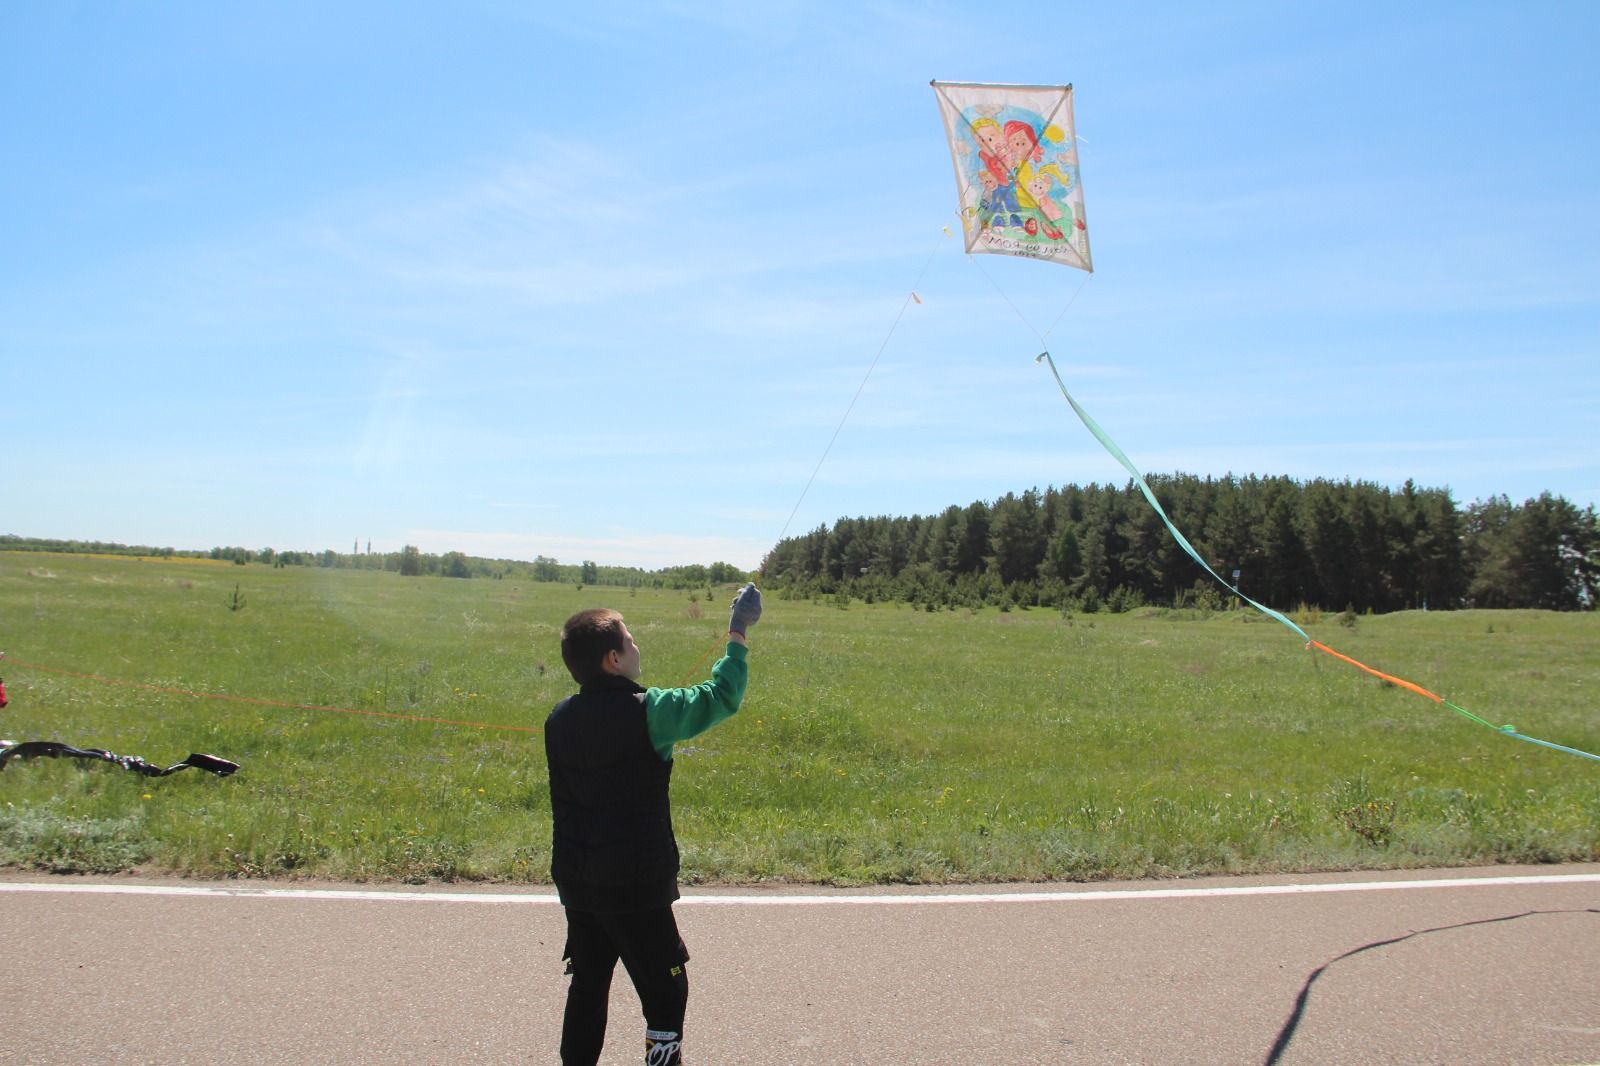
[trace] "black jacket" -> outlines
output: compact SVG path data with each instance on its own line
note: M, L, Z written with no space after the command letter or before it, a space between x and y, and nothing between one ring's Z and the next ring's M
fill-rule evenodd
M646 690L627 678L608 674L557 705L545 723L544 735L549 771L553 824L552 876L565 907L594 912L626 912L670 905L678 896L679 855L671 821L669 787L673 763L662 759L652 746L642 695Z

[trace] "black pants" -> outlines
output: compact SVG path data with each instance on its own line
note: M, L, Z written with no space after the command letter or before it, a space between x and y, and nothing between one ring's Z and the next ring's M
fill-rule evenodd
M560 1058L565 1066L591 1066L598 1061L606 1030L609 991L616 962L621 959L640 999L646 1024L646 1062L653 1066L672 1066L682 1061L679 1052L688 993L685 965L689 958L670 906L624 914L600 914L566 908L568 933L563 955L571 978L564 1016Z

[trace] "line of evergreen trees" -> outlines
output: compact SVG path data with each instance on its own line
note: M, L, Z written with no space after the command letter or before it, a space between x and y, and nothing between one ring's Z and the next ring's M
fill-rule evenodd
M1600 524L1593 506L1583 510L1548 492L1515 506L1503 495L1458 508L1447 489L1419 488L1409 481L1400 490L1365 482L1317 480L1301 483L1287 477L1205 478L1180 474L1147 478L1166 513L1217 573L1259 602L1282 608L1303 605L1382 612L1410 608L1500 608L1593 609L1600 586ZM1132 481L1122 487L1095 484L1012 493L929 516L845 518L775 545L759 569L764 582L795 595L893 599L932 606L1047 605L1086 610L1150 605L1219 605L1227 594L1182 551Z

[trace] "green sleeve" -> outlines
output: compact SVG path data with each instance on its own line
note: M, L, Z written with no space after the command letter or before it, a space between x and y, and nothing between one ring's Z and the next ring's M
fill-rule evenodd
M712 667L712 679L692 687L668 689L649 688L644 696L650 742L664 761L672 760L674 743L699 735L737 712L741 704L748 678L747 647L730 641L723 657Z

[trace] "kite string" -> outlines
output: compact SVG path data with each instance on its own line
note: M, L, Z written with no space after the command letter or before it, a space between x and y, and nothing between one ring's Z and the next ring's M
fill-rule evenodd
M200 692L118 680L90 674L73 674L67 671L36 666L32 669L95 680L110 684L119 684L194 697L312 710L497 729L507 729L538 733L534 727L511 726L329 706L321 706ZM778 537L778 543L783 540L793 520L844 427L874 370L888 346L912 301L921 302L915 293L940 246L937 242L924 261L896 316L797 499ZM711 647L677 685L684 688L722 645L718 643ZM948 238L951 232L946 228L943 235Z
M921 301L915 293L940 246L937 242L924 261L886 334L804 486L781 530L777 542L781 543L873 373L911 303ZM91 679L111 684L119 684L198 697L303 709L367 715L408 720L539 732L531 727L508 726L326 706L317 706L168 688L137 682L129 682L86 674L77 674L45 667L32 667L40 670ZM719 642L710 648L680 681L678 687L686 686L692 677L697 676L710 658L722 646ZM947 239L951 233L947 228L943 232Z
M804 486L780 532L777 542L782 543L793 520L862 394L874 370L896 331L907 309L914 300L920 302L915 293L940 246L935 244L918 273L889 329L872 360ZM944 233L948 238L950 232L946 229Z
M920 303L916 291L942 244L936 243L923 263L885 336L801 491L778 536L776 543L782 543L796 515L861 396L874 370L888 346L908 308L914 301ZM677 687L684 687L699 674L711 657L722 646L715 642L680 680ZM951 236L947 227L943 232L945 239Z
M1182 549L1217 581L1261 612L1286 626L1305 641L1306 647L1322 651L1388 683L1404 688L1442 705L1475 722L1503 735L1599 762L1600 755L1533 737L1519 732L1510 724L1498 726L1460 707L1417 684L1375 669L1310 638L1305 631L1282 614L1251 599L1219 576L1176 527L1159 503L1142 474L1122 450L1068 392L1049 352L1045 350L1035 361L1047 363L1064 397L1080 420L1102 445L1132 476L1136 485Z
M860 383L799 495L778 537L778 542L783 541L788 529L832 449L863 391L871 375L912 300L912 292L908 292L895 319Z

